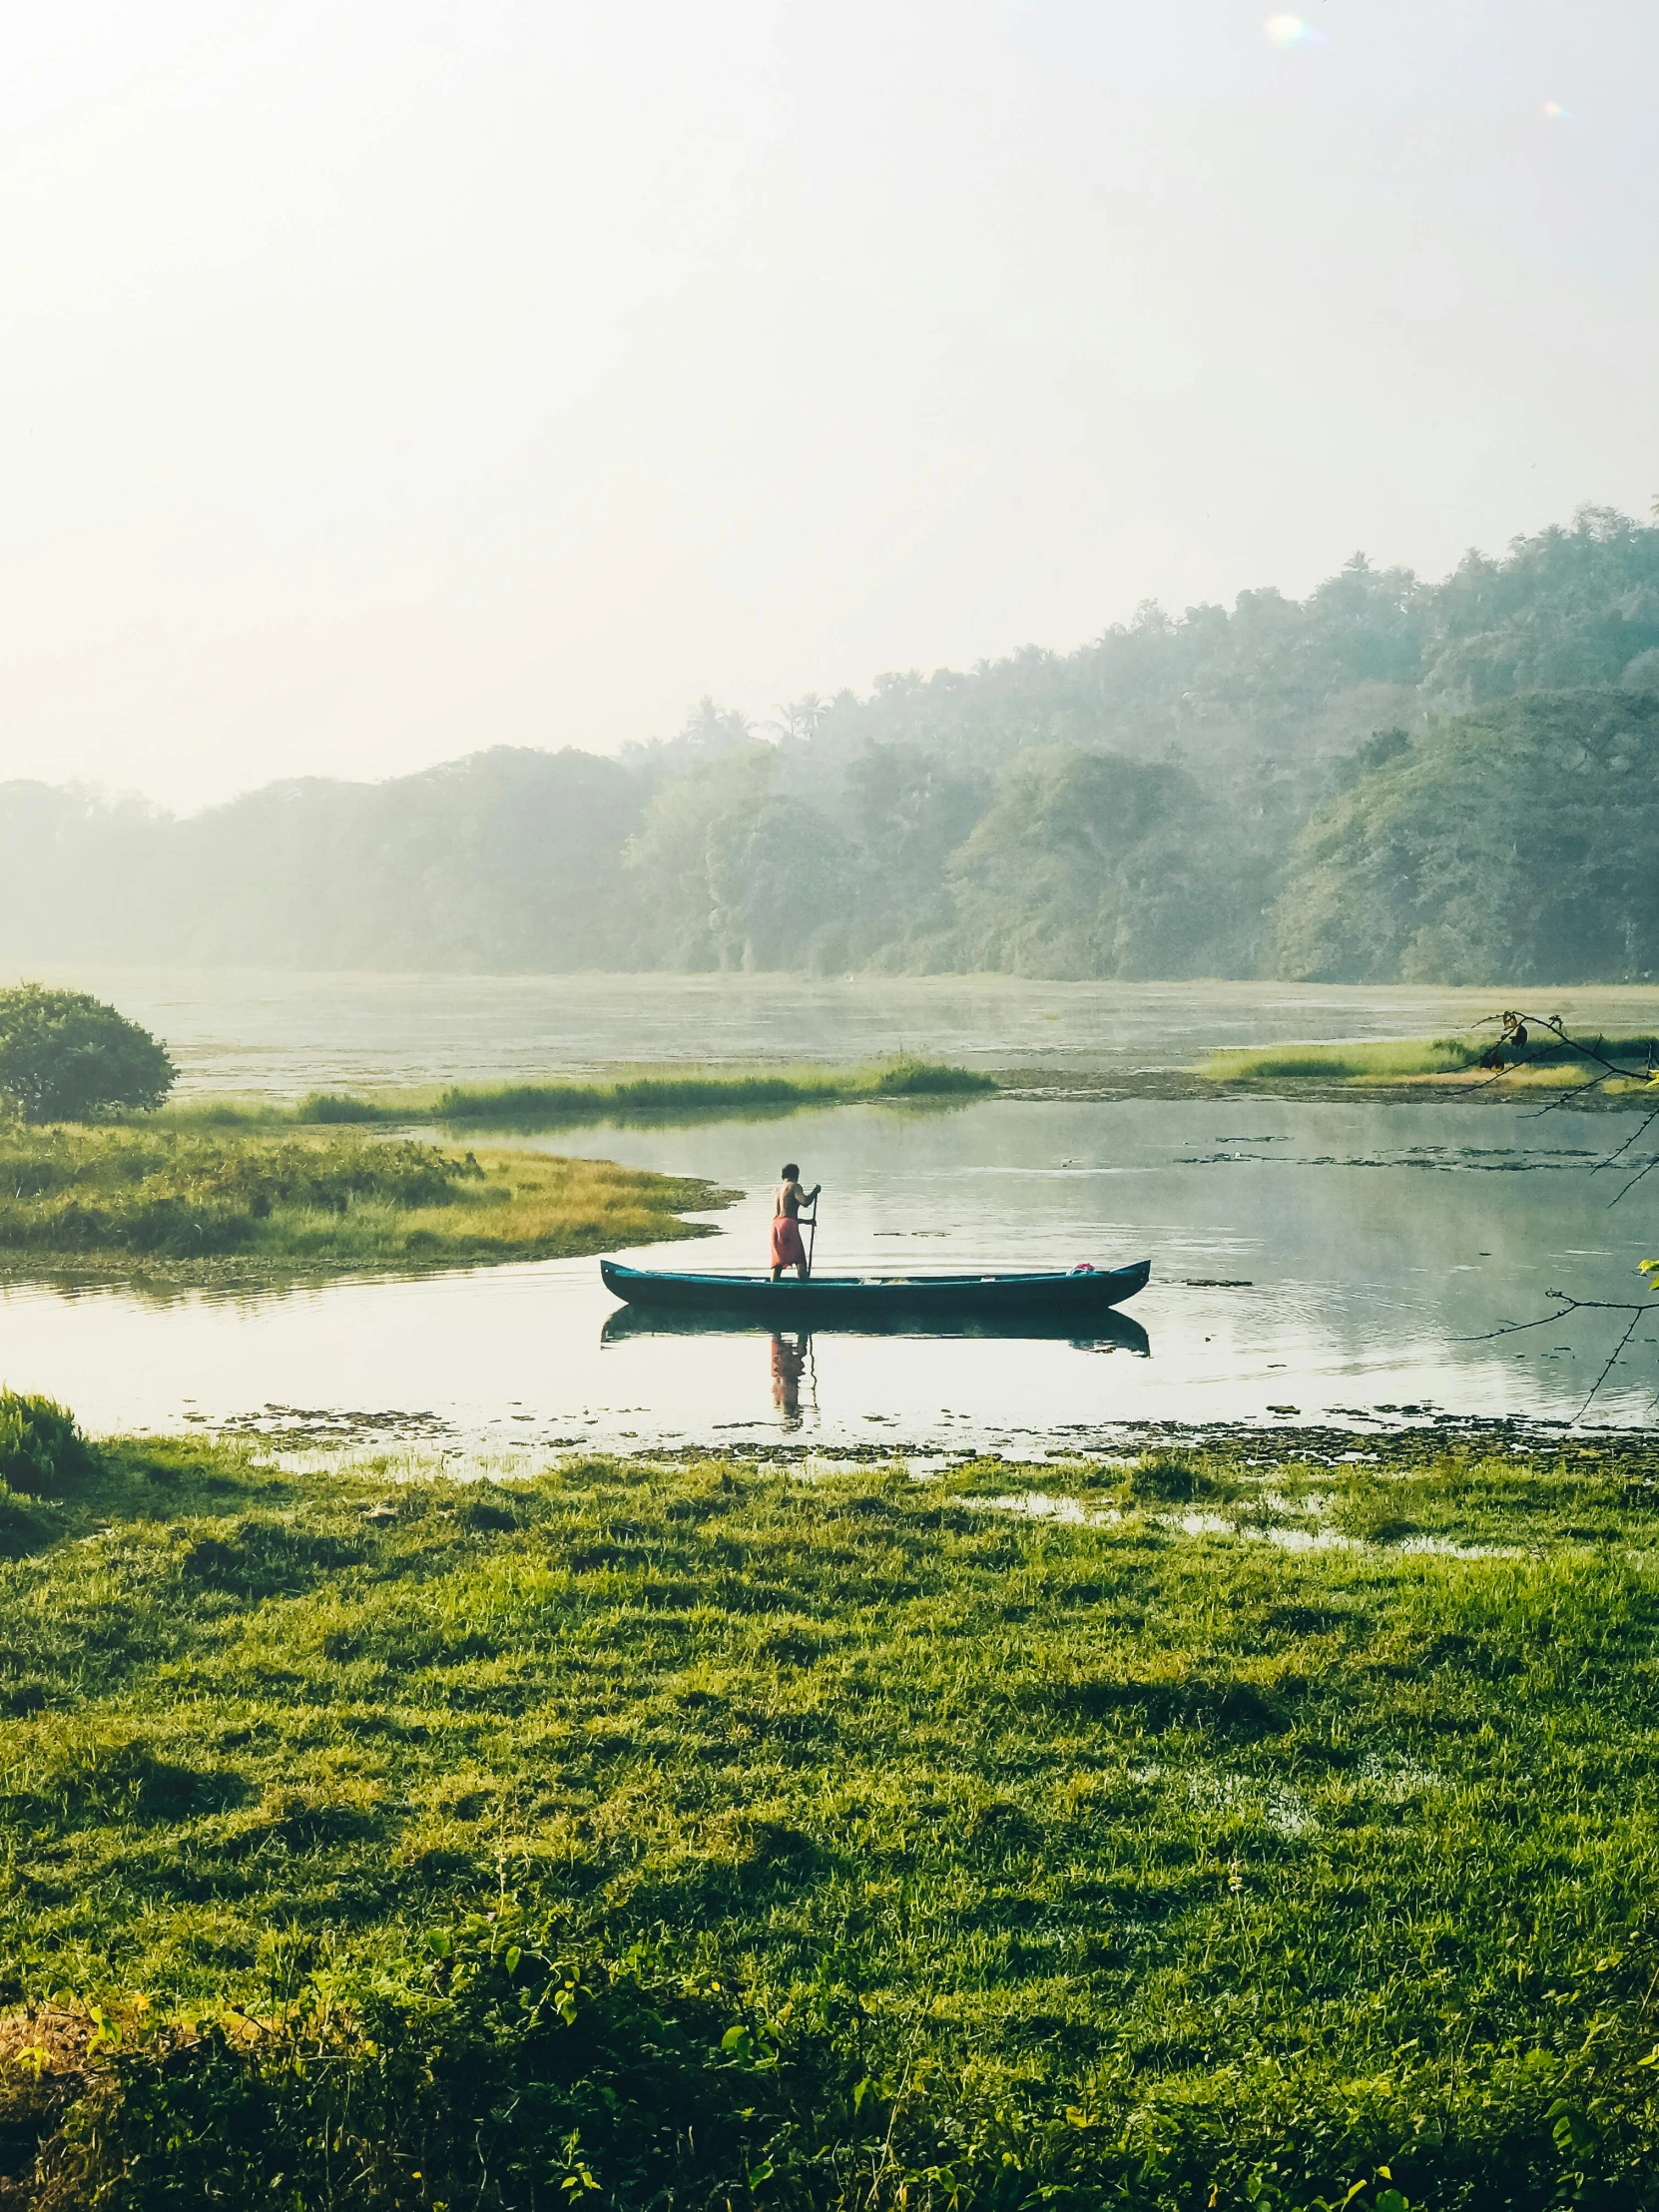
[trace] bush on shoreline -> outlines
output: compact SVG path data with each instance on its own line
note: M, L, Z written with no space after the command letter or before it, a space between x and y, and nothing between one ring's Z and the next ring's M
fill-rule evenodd
M0 1388L0 1479L10 1490L28 1493L52 1491L94 1471L95 1456L69 1410L52 1399Z
M0 992L0 1100L28 1123L97 1119L115 1110L148 1111L162 1105L178 1073L165 1048L150 1033L109 1005L79 991L26 983Z

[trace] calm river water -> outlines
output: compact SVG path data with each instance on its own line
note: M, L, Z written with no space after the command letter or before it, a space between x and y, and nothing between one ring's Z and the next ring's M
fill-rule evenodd
M704 1176L747 1193L703 1245L660 1248L668 1266L763 1264L770 1188L786 1153L826 1185L818 1261L838 1270L1010 1267L1152 1259L1153 1279L1117 1335L1097 1343L818 1335L806 1346L760 1334L684 1335L628 1327L587 1260L242 1298L14 1288L0 1295L6 1382L63 1397L96 1430L235 1422L414 1434L521 1455L552 1444L823 1443L1027 1451L1117 1440L1127 1422L1304 1421L1357 1428L1441 1414L1573 1418L1625 1323L1595 1312L1512 1339L1487 1333L1543 1312L1546 1289L1614 1301L1641 1295L1635 1264L1659 1245L1648 1184L1609 1213L1613 1179L1593 1168L1636 1127L1628 1118L1518 1107L1060 1096L807 1111L784 1119L563 1131L542 1146ZM1423 1033L1487 1013L1490 994L1244 987L647 979L322 978L93 971L65 976L107 994L170 1038L191 1090L291 1092L313 1086L569 1072L649 1058L746 1064L866 1058L898 1046L1023 1072L1038 1087L1048 1064L1077 1076L1182 1067L1211 1042ZM1592 1403L1591 1421L1648 1421L1659 1377L1659 1302ZM1556 992L1547 1010L1610 1026L1659 1023L1659 992Z

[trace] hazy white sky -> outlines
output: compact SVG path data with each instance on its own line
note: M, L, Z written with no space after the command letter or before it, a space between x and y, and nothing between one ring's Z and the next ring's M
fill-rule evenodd
M1644 512L1659 486L1659 11L1650 0L1302 0L1313 37L1241 0L0 0L0 774L82 779L194 806L282 774L388 775L499 742L608 748L673 729L703 691L763 716L788 697L1043 643L1069 649L1154 594L1173 608L1268 581L1302 592L1358 548L1431 572L1596 499Z

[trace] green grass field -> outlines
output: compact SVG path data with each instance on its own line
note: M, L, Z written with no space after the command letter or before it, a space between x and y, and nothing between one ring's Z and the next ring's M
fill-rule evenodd
M463 1265L576 1255L704 1233L681 1215L721 1204L727 1196L702 1182L538 1153L460 1149L364 1134L319 1130L183 1129L153 1124L142 1127L13 1127L0 1131L0 1275L88 1274L173 1282L357 1271Z
M280 1473L237 1446L124 1443L96 1470L6 1502L0 1593L3 1825L0 2200L46 2206L514 2207L1083 2208L1640 2206L1654 2203L1659 1959L1659 1571L1652 1453L1446 1455L1428 1440L1416 1465L1271 1465L1226 1453L1040 1470L986 1461L922 1483L897 1468L574 1460L519 1483Z

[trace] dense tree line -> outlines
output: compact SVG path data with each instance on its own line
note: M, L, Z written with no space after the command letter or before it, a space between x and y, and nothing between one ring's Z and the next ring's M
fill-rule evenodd
M1309 824L1295 847L1289 884L1279 900L1274 954L1279 972L1314 979L1554 982L1645 977L1659 967L1659 694L1582 690L1523 695L1444 725L1415 745L1405 743Z
M1301 602L1267 588L1171 617L1152 603L1071 656L1032 649L967 672L883 676L869 695L800 699L760 727L705 700L677 736L607 761L584 752L494 748L425 773L370 786L312 780L275 785L189 819L26 782L0 786L0 948L11 955L482 970L605 968L1001 970L1064 977L1280 974L1332 978L1614 980L1659 970L1659 918L1645 884L1659 709L1659 530L1589 508L1492 560L1473 552L1439 584L1356 558Z

